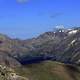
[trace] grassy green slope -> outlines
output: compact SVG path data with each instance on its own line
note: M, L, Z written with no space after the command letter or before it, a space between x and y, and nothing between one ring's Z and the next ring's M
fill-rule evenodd
M31 80L80 80L80 76L79 67L77 67L70 65L66 65L61 63L49 61L45 61L47 62L37 63L39 64L33 64L27 65L24 67L19 69L19 68L16 70L19 74L20 75L27 77Z

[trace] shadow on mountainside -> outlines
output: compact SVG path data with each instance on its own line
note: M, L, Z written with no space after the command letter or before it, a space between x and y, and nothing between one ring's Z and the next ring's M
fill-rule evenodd
M79 80L80 78L80 71L76 66L70 65L65 65L65 68L67 72L71 77L73 80Z

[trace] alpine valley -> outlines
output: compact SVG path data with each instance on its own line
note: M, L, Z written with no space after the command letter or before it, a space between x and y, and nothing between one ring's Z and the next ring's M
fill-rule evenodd
M74 27L76 28L67 29L63 28L59 28L52 31L46 32L42 34L37 37L30 39L23 40L17 39L13 39L3 34L0 34L0 80L80 80L80 27Z

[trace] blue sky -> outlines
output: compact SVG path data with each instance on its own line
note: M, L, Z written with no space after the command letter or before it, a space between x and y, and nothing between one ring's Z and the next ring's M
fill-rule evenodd
M54 27L55 26L60 25L64 25L65 27L80 26L80 0L26 0L28 1L22 0L0 0L0 32L8 35L11 37L15 38L19 38L24 39L34 37L46 31L52 30Z

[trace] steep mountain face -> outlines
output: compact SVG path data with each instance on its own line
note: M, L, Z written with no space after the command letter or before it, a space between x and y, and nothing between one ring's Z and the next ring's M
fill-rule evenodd
M21 63L25 64L29 61L31 62L35 61L34 62L42 60L53 60L60 61L66 63L76 64L80 64L80 56L79 58L80 54L79 55L80 51L80 28L76 28L72 29L67 29L63 30L65 29L60 29L55 32L47 32L43 34L31 41L32 44L29 44L33 47L27 54L23 55L23 58L19 61L23 61ZM28 57L30 58L27 58Z
M63 44L60 44L57 50L58 52L58 50L61 51L62 55L61 56L61 60L65 61L66 63L66 61L75 63L79 64L80 54L80 30L79 29L77 30L73 30L78 32L76 32L76 33L71 35L70 33L69 36L61 43ZM60 47L64 49L60 50Z

